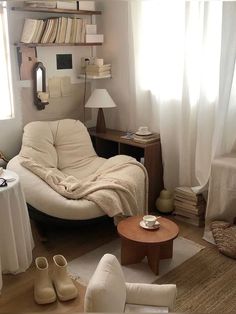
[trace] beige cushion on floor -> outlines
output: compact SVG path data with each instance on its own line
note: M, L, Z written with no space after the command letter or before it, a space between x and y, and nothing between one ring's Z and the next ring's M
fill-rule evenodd
M214 221L216 222L212 222L211 227L213 236L216 244L218 248L221 253L232 258L236 259L236 226L224 221Z

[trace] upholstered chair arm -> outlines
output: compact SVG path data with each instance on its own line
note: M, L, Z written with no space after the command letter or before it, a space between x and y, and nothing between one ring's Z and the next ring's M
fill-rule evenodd
M176 285L172 284L159 285L153 284L126 283L126 303L135 304L155 306L164 307L168 307L169 311L173 311L176 297L177 293Z

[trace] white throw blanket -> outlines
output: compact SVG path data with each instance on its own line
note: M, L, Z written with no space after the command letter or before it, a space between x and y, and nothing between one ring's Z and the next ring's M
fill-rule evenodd
M146 169L141 163L137 162L134 158L122 155L118 155L107 160L94 174L87 177L86 179L80 180L72 176L68 176L56 168L47 168L43 166L31 159L22 158L21 164L46 182L50 187L63 196L69 199L84 199L95 202L108 216L113 217L119 214L126 215L142 215L147 212L148 206L148 177ZM145 180L145 192L138 187L144 184L139 184L138 179L133 177L133 171L131 171L131 167L137 167L143 171ZM137 201L137 196L140 193L145 193L145 208L140 207Z

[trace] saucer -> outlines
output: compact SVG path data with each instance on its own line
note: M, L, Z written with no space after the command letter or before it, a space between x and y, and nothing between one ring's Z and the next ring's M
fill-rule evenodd
M142 228L150 230L154 230L159 228L160 226L160 224L157 220L154 225L155 226L150 227L146 225L144 221L143 220L139 222L141 223L139 223Z
M141 136L145 136L150 135L153 133L149 131L147 132L140 132L138 131L134 133L137 135Z

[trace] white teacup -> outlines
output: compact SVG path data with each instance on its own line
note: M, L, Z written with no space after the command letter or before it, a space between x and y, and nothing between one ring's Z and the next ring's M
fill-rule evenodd
M139 133L143 133L144 134L149 132L148 127L146 126L140 126L138 129L138 131Z
M38 92L38 98L42 101L40 102L44 103L48 102L49 97L49 93L45 92Z
M146 215L144 216L143 217L143 221L144 221L146 226L149 227L153 227L155 224L157 220L157 217L153 215Z

